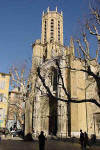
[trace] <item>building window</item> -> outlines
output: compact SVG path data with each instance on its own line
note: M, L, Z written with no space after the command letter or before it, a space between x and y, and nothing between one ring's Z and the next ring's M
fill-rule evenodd
M1 80L0 83L0 89L5 89L5 80Z
M61 97L61 87L59 87L59 97Z
M0 108L0 121L2 121L4 120L5 116L5 110L2 108ZM2 122L0 122L0 123L1 123Z
M47 21L45 19L44 28L44 42L46 42L46 38L47 30Z
M58 41L60 41L60 21L58 21Z
M54 37L54 19L51 19L51 26L50 35L51 33L50 38L52 41Z
M3 101L4 94L0 93L0 102L4 102Z
M52 67L51 72L49 75L49 78L51 82L51 86L53 87L53 91L56 91L57 89L57 70L53 68Z
M6 102L6 95L2 93L0 93L0 102Z

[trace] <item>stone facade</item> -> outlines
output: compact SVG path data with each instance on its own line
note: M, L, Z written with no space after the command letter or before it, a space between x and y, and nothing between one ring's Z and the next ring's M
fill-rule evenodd
M76 71L83 68L85 64L83 61L79 59L74 56L74 48L73 39L71 38L69 47L65 47L63 44L63 12L59 13L56 7L56 11L50 11L48 7L46 14L43 11L42 22L42 29L41 40L36 40L36 41L33 45L32 70L36 72L35 68L40 65L42 69L41 73L44 78L46 84L50 89L54 96L64 99L68 100L61 85L61 78L59 78L59 74L58 73L56 64L56 60L60 55L62 59L59 59L59 63L61 68L63 68L61 71L65 87L71 95L71 98L79 100L89 98L91 97L91 92L93 93L94 90L96 85L94 82L95 86L89 84L86 73L85 73L81 71ZM75 136L79 136L80 129L89 133L89 134L93 134L94 133L98 134L96 122L94 124L94 118L95 114L100 112L94 104L90 104L86 103L77 104L71 103L69 106L66 102L60 101L55 101L54 99L50 99L47 95L47 92L40 80L34 72L33 75L33 86L34 90L33 107L33 126L34 132L37 136L39 134L42 129L44 131L46 135L54 135L60 137ZM74 70L68 69L68 65L72 68L77 68L77 70ZM91 125L93 127L90 127L90 123ZM94 131L94 127L95 125L95 129ZM98 129L99 131L99 126Z

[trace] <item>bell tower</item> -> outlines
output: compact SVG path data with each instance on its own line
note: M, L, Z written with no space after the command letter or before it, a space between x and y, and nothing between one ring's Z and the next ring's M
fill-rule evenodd
M60 14L58 11L56 6L56 10L54 11L50 11L49 7L48 6L47 12L44 13L43 11L42 20L42 28L41 39L41 43L43 44L53 42L59 43L59 44L63 45L63 15L62 11Z

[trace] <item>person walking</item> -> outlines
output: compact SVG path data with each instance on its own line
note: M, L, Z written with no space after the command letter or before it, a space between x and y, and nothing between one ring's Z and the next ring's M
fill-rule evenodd
M45 139L44 132L42 130L38 138L39 140L39 150L45 150Z
M83 150L84 144L84 132L83 134L82 130L80 130L80 143Z
M88 140L88 135L85 131L84 133L84 147L86 148L87 145L89 145Z

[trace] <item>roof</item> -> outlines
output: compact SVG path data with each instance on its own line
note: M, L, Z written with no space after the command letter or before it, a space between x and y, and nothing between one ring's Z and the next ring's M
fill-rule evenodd
M15 91L9 91L9 94L13 93L20 94L21 94L21 92Z
M10 76L10 72L9 74L7 73L0 72L0 74L5 75L6 75Z

